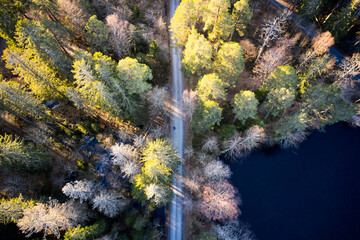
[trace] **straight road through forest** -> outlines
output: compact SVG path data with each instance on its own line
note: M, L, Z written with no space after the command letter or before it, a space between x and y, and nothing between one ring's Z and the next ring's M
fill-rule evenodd
M175 44L172 44L171 51L172 76L173 102L173 111L171 119L172 142L180 157L183 158L184 146L184 123L182 111L182 103L183 83L183 79L181 69L181 55L180 50L173 46ZM168 239L173 240L183 240L183 225L182 202L183 195L182 192L182 186L179 180L174 177L173 180L173 192L174 196L170 204L169 216L168 229ZM173 17L176 9L180 2L179 0L170 0L170 14L171 18ZM178 169L178 175L182 176L183 168L181 164Z

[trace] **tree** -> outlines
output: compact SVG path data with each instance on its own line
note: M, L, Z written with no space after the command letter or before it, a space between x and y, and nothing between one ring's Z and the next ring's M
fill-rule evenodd
M228 0L209 0L207 5L205 9L205 13L203 16L203 18L205 25L203 29L204 31L208 31L209 39L213 41L220 39L226 40L230 36L234 30L234 26L233 21L230 14L229 15L230 1Z
M81 181L76 180L75 182L70 182L65 185L62 189L62 192L67 196L74 199L79 199L81 203L88 200L92 199L95 193L95 187L93 182L92 181L84 180L79 180Z
M249 230L248 226L243 223L238 221L239 220L231 220L223 225L217 224L215 227L215 231L219 240L255 240L253 233Z
M202 147L202 150L208 152L217 152L219 148L218 143L218 138L215 136L211 136L207 138L206 138L204 143Z
M250 118L254 119L256 117L258 104L259 104L258 100L255 98L255 94L253 92L249 91L241 91L234 96L233 105L233 111L235 115L236 120L237 119L244 124L247 119Z
M278 67L275 71L270 74L263 86L267 91L270 91L277 88L281 88L294 89L296 88L298 83L299 83L299 79L294 68L288 65L286 66L282 66Z
M203 101L220 99L225 100L226 98L226 88L228 84L224 82L219 78L217 74L211 73L213 74L208 74L203 76L198 83L196 89L199 100Z
M85 27L86 35L86 40L90 46L95 50L92 51L100 51L104 53L107 53L108 45L108 30L106 25L101 21L97 19L96 15L92 15L94 16L90 17Z
M338 41L342 38L355 26L360 15L360 10L359 12L360 6L360 1L358 0L350 0L352 1L348 1L348 5L344 7L331 16L325 25L325 28L331 32L337 41Z
M296 43L295 39L287 39L285 40L279 41L277 45L268 49L268 50L264 52L264 54L259 60L255 66L253 70L253 72L255 75L260 84L262 83L268 78L269 74L275 71L277 67L282 66L287 64L289 59L288 58L290 54L289 51L294 45Z
M236 132L233 137L232 137L224 142L224 148L223 153L226 153L227 156L231 158L238 158L243 156L250 152L251 150L260 146L260 144L264 142L265 138L265 136L264 129L260 128L259 126L255 125L246 131L243 137L242 137L240 133Z
M217 181L230 178L230 177L232 174L232 173L229 166L223 163L222 161L218 160L213 160L207 164L206 165L204 168L204 174L207 180L210 181Z
M192 117L197 105L197 92L190 90L185 89L182 96L183 111L185 115L188 119L192 120Z
M94 63L90 60L86 58L82 58L81 60L75 60L73 66L74 70L73 71L76 85L75 89L87 105L94 109L95 108L99 108L104 111L114 116L119 116L120 112L119 105L121 105L117 99L115 93L111 92L109 87L104 84L96 75L94 68Z
M23 211L28 208L34 206L34 203L35 204L33 200L26 200L22 197L21 193L17 198L12 198L8 199L8 200L4 198L0 200L0 224L17 223L23 216Z
M66 231L64 235L64 240L76 240L93 239L97 238L106 233L107 229L108 229L106 221L102 220L100 220L89 226L85 226L83 227L80 225L74 228L72 228Z
M130 94L141 94L151 89L151 85L147 81L153 78L151 69L147 65L139 63L137 60L129 57L125 57L127 58L120 60L117 66L118 78L124 82L126 87Z
M221 46L214 63L214 70L219 74L220 78L226 80L227 83L235 85L238 81L238 78L244 68L245 64L243 54L244 56L244 51L242 47L238 43L232 42L227 42Z
M212 59L211 61L212 53L212 48L210 44L203 35L198 33L194 27L189 36L183 52L183 57L182 64L186 74L199 76L203 74L212 68Z
M128 204L129 203L127 199L121 193L110 190L104 189L99 192L92 200L93 205L93 209L97 209L102 213L108 217L112 218L116 216L119 212L125 210L125 208Z
M14 43L15 37L15 28L16 24L20 18L20 16L26 16L25 14L28 9L30 2L27 0L16 0L18 1L10 0L1 0L0 13L0 36L8 41L8 43Z
M24 216L19 220L17 224L21 231L26 234L29 238L32 234L44 231L44 238L48 235L55 235L58 239L60 236L60 230L64 229L68 229L86 221L88 217L85 211L85 205L77 205L72 201L61 204L55 200L51 200L47 203L37 203L35 206L25 209L23 214Z
M235 28L239 34L240 37L244 36L244 32L247 24L249 23L251 19L253 14L251 8L248 3L248 0L238 0L234 5L233 11L232 14L233 21L235 25Z
M6 67L13 70L11 71L15 74L19 74L25 81L29 86L32 91L41 98L49 100L53 98L58 99L63 97L62 92L63 83L56 77L56 72L52 69L43 61L32 51L28 49L22 49L15 47L9 46L4 52L3 58L5 59L7 64Z
M292 89L287 89L283 87L281 88L274 89L270 91L267 97L267 101L265 102L263 106L265 111L267 111L265 118L266 119L271 112L271 116L276 116L280 114L283 110L289 108L292 104L292 103L295 98L295 91Z
M351 58L345 58L340 65L340 67L336 72L336 81L339 85L341 87L344 89L351 87L353 88L357 82L360 82L360 78L358 77L360 74L360 53L354 53Z
M169 103L169 96L168 92L164 88L160 88L156 86L150 91L149 91L147 95L147 99L149 104L149 109L150 115L155 116L160 116L165 115L165 116L169 114L169 110L167 104L168 101Z
M118 76L119 73L115 62L109 57L99 52L95 52L93 56L92 60L89 60L93 66L95 73L96 77L108 87L108 89L111 89L115 99L123 108L130 115L134 113L138 107L138 103L131 95L128 91L126 86L126 82L122 81ZM147 68L141 65L141 70L138 66L134 66L132 70L138 70L139 74L148 74ZM124 77L124 79L129 80L128 78Z
M36 15L37 14L40 12L42 16L48 16L53 22L57 21L56 13L58 12L58 6L50 0L31 0L31 8L36 11Z
M165 185L161 184L158 184L152 183L148 185L144 189L147 199L151 199L152 202L157 206L162 206L166 205L169 201L169 196L173 195L172 194L171 189Z
M7 82L0 82L0 107L8 110L21 117L30 117L39 119L46 116L45 112L45 108L37 98L32 94L26 91L16 82L9 81Z
M303 111L299 111L295 113L286 117L278 123L276 125L274 131L275 135L275 139L281 143L281 146L285 147L290 144L284 144L285 141L294 134L300 133L304 133L308 125L307 113Z
M319 34L318 36L313 39L312 43L311 48L302 55L301 54L301 59L300 63L297 67L297 73L302 72L305 68L310 63L317 57L315 56L321 56L327 52L328 52L331 47L335 43L334 38L329 31Z
M120 167L120 171L124 174L124 176L128 178L132 181L135 176L140 173L141 168L138 162L139 155L138 151L133 145L120 143L121 144L116 144L114 145L110 148L111 152L112 159L113 164Z
M72 77L69 75L71 68L71 64L67 54L63 47L57 39L49 30L45 28L41 22L25 19L18 22L16 26L16 39L20 46L30 49L34 49L36 53L40 56L43 61L48 63L54 68L59 70L63 76Z
M306 71L304 71L304 76L303 78L312 83L314 82L317 83L317 82L316 78L324 73L330 72L335 63L335 59L334 59L328 54L324 54L324 55L317 57L312 61L310 62L306 68Z
M237 195L236 189L226 180L222 180L218 181L213 181L207 184L203 188L203 195L202 199L199 203L199 209L202 214L210 220L219 221L224 222L231 219L235 219L241 214L240 210L238 206L240 203L240 199Z
M199 20L202 15L203 1L201 0L182 0L176 10L174 15L171 21L170 30L172 33L171 37L175 44L182 46L185 46L189 35L190 35L191 31L197 24Z
M10 135L5 134L4 136L0 135L0 164L2 167L11 169L20 172L22 171L35 172L47 170L49 167L51 162L51 158L45 148L40 147L35 145L31 143L26 143L18 137Z
M167 141L159 139L152 141L148 141L146 145L141 152L141 161L143 164L142 173L136 176L133 189L133 196L144 204L147 203L150 208L158 207L169 202L172 196L172 192L170 188L172 184L172 175L177 169L181 161L177 154L173 149L171 144Z
M266 46L270 43L271 40L279 39L281 37L280 35L284 30L284 25L287 19L291 13L285 10L279 17L276 17L270 20L267 20L262 29L261 30L261 35L260 35L263 40L263 44L260 48L258 55L255 61L256 62L257 62Z
M114 13L115 14L108 15L106 18L106 24L108 28L109 32L109 40L110 44L115 52L119 58L121 58L125 57L128 53L132 44L131 42L133 37L134 31L134 26L127 21L126 20L122 20L120 16L118 14Z
M76 32L85 38L85 35L84 28L90 17L89 13L87 11L84 7L79 4L80 1L72 0L58 0L59 9L63 11L64 16L66 16L67 21L71 28Z
M309 113L309 123L313 126L324 126L328 124L332 124L341 121L346 121L352 118L356 113L356 109L354 104L349 104L344 101L341 96L342 92L338 85L334 84L330 85L323 84L325 85L318 84L310 87L303 95L303 101L302 108Z
M192 124L194 131L198 133L203 132L210 130L211 127L215 125L219 125L222 118L221 113L222 115L222 110L219 105L219 103L209 100L207 100L207 101L199 103L199 104L194 113L194 117L192 123Z

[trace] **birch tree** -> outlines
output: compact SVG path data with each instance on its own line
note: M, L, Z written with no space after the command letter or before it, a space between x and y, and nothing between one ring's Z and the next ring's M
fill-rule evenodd
M72 29L83 37L85 38L85 35L84 28L90 17L89 13L87 11L84 7L79 4L79 1L73 0L58 0L59 9L62 11L68 22L68 23Z
M281 34L284 30L286 22L291 13L292 12L286 11L285 11L278 17L276 17L270 20L267 20L261 30L261 34L260 37L262 38L263 42L262 46L261 46L257 57L255 61L256 62L258 61L263 52L265 48L272 40L279 39L281 38Z
M132 45L132 40L134 33L134 26L127 21L128 20L124 20L116 13L109 15L106 18L106 24L108 28L109 32L109 40L110 44L115 52L119 58L122 58L126 56L130 50L130 49Z
M182 96L183 110L183 111L185 115L188 119L192 120L192 117L197 105L197 92L195 91L185 89Z
M231 177L232 173L229 166L223 163L222 161L218 160L211 160L204 168L204 174L207 180L210 181L218 181L223 179L227 179Z
M62 204L55 200L51 200L47 203L37 203L35 206L28 208L23 212L24 216L18 221L17 225L23 233L27 234L27 238L28 237L35 233L44 232L44 239L48 235L53 235L58 238L60 238L60 230L67 229L74 227L78 224L83 223L88 220L88 216L85 211L85 205L78 205L71 201Z
M106 216L112 218L119 214L119 212L123 211L128 204L129 202L121 193L112 191L112 190L103 189L92 199L93 209L97 209L98 210Z
M75 182L71 182L67 183L62 189L62 192L67 196L74 199L79 199L81 203L88 200L92 199L95 193L96 188L94 184L94 182L86 180L79 180L81 181L76 180Z
M229 182L225 180L219 181L213 181L207 184L203 188L203 195L202 199L199 203L199 207L200 211L204 216L210 220L225 222L232 219L236 219L240 214L241 212L238 206L240 203L240 199L237 195L237 191Z
M345 58L340 65L338 70L336 72L336 81L343 89L350 88L348 87L354 88L356 83L360 82L360 53L354 53L351 58Z

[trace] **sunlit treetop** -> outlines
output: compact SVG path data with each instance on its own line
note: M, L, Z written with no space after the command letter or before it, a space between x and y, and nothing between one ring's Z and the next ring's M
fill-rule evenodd
M265 89L269 91L276 88L290 88L295 89L298 83L299 83L299 79L294 68L288 65L286 66L281 66L276 69L273 73L271 73L264 84Z
M192 29L187 42L185 46L185 50L183 52L183 58L182 63L186 74L196 75L199 76L212 68L212 47L210 44L202 34L198 33L196 29Z
M177 8L173 17L171 20L170 31L174 32L173 33L172 38L175 42L177 44L181 46L185 46L188 37L191 31L191 29L195 27L199 20L202 15L203 4L204 0L183 0Z

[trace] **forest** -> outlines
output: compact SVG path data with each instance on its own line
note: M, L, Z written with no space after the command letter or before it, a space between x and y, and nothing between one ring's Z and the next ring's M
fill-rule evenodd
M275 0L182 0L171 19L168 1L154 0L0 0L0 232L8 239L167 239L168 206L174 196L173 179L177 178L185 189L182 196L184 235L183 239L257 240L250 226L241 220L241 195L231 182L230 162L239 161L253 150L278 145L284 148L295 148L315 130L323 130L325 126L344 121L360 127L360 0L296 0L280 1L285 8L279 8ZM172 143L170 120L174 114L171 81L171 48L178 48L182 53L181 62L185 89L182 96L183 116L185 123L185 151L182 159ZM176 170L181 164L185 169L181 177Z

